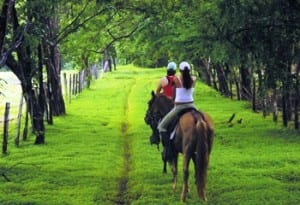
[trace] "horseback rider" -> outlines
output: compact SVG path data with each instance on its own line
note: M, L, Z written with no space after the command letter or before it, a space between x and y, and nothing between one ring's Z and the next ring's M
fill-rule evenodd
M176 68L177 66L175 62L169 62L167 66L167 75L163 77L160 79L156 90L156 94L160 94L161 93L165 95L167 97L172 100L174 99L174 81L176 72ZM155 130L150 137L150 144L156 144L158 145L160 143L159 134L156 130L156 126L155 129Z
M175 104L173 109L168 113L164 117L160 122L157 127L160 133L164 147L164 152L163 158L168 161L172 160L173 155L173 151L170 138L168 127L173 119L177 117L179 113L185 109L190 108L197 109L194 103L193 95L194 91L195 81L196 83L196 77L190 75L191 68L190 64L184 61L179 64L180 75L174 78L175 91Z
M176 72L176 68L177 66L175 62L169 62L167 66L167 75L161 78L158 85L156 90L156 94L158 94L162 92L164 95L171 99L173 99L174 95L173 89L174 85L174 80Z

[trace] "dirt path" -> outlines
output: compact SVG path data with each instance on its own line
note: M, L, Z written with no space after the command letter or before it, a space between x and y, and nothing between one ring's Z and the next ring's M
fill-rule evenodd
M124 108L124 119L120 129L121 129L121 134L122 132L121 138L123 146L123 154L122 152L123 158L123 169L120 177L119 184L119 188L117 196L115 200L115 204L118 205L125 205L130 204L130 198L128 195L128 180L129 173L131 169L131 164L130 157L131 159L130 142L130 137L127 132L128 130L129 123L128 122L128 115L129 107L130 95L132 91L132 87L134 86L133 84L128 94L126 106Z

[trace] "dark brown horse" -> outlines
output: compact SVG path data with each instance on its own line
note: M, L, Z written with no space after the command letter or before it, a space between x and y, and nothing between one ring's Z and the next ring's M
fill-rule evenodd
M177 180L177 174L178 154L183 153L183 186L181 196L182 201L185 201L188 190L188 181L189 171L188 169L191 158L194 163L196 184L199 197L206 201L206 194L205 190L207 169L209 160L209 155L212 147L213 139L213 126L211 118L205 113L199 112L189 111L180 116L176 130L175 136L172 142L172 145L175 152L173 160L170 163L172 168L173 178L173 190L176 190ZM173 101L162 95L157 95L152 92L152 97L148 103L148 109L145 118L146 124L151 124L152 130L159 121L173 106Z

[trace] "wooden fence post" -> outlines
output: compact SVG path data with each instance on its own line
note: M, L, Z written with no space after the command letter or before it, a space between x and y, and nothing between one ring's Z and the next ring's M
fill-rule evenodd
M79 92L81 93L84 87L85 77L85 71L83 70L82 69L79 73Z
M18 114L17 121L17 133L15 139L15 145L18 146L19 146L20 131L21 125L22 110L23 106L23 95L21 95L21 97L20 101Z
M79 73L76 73L76 83L75 88L76 86L75 90L77 90L75 92L76 96L79 92Z
M2 149L2 153L5 154L7 153L8 135L8 131L9 121L9 117L10 103L8 102L7 101L5 107L4 124L3 138Z
M67 78L66 73L63 73L64 85L64 90L65 94L64 97L65 95L65 100L69 99L68 98L68 91Z
M75 84L76 86L76 74L73 74L73 78L72 89L72 94L75 95L76 95Z
M28 101L25 101L26 105L25 118L24 128L23 131L23 141L27 140L28 130L29 115L29 111L27 110L29 110L29 106L27 102Z
M69 96L69 103L71 103L72 91L72 76L70 73L69 78L69 94L68 92Z

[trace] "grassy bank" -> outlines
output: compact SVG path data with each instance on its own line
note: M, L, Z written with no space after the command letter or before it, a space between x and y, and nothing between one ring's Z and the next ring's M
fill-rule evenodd
M154 146L149 145L150 128L144 123L144 116L151 90L155 88L159 77L166 72L162 69L143 69L128 66L120 68L117 72L105 74L104 78L94 81L91 88L87 89L73 100L71 104L67 104L67 116L55 118L53 126L47 126L46 144L41 146L33 146L33 136L27 142L22 142L20 148L14 148L12 138L9 145L9 154L0 158L0 173L5 175L0 178L0 204L46 204L53 205L68 204L72 205L107 204L180 204L180 191L182 179L181 160L180 156L178 190L174 193L171 188L171 174L169 168L167 175L162 174L162 167L160 151ZM208 200L207 204L217 205L252 204L300 204L300 136L297 132L281 128L269 119L263 119L261 115L250 111L247 103L232 101L223 97L198 81L196 89L196 103L199 108L209 113L214 119L216 130L215 141L209 167L207 188ZM194 183L192 166L190 166L190 189L187 204L206 204L198 200ZM237 114L230 126L227 121L233 113ZM238 123L238 119L242 119L242 123Z

